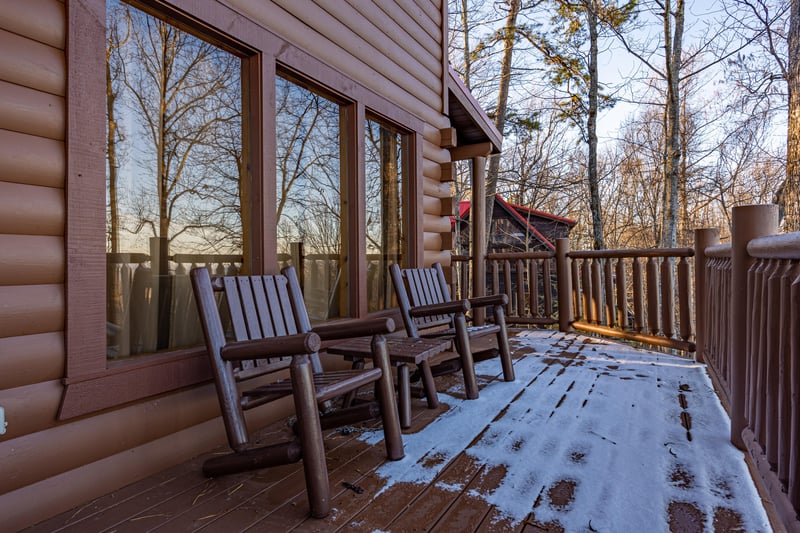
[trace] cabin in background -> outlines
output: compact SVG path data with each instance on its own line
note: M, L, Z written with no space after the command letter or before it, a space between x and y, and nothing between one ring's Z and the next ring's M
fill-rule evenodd
M491 230L487 235L489 253L548 251L555 251L556 239L568 237L576 221L541 211L508 202L499 195L495 195ZM459 216L453 220L460 250L469 250L470 223L470 201L461 201L459 205Z
M0 13L0 458L0 514L4 529L18 530L224 443L218 403L187 290L186 275L192 265L206 265L215 272L272 273L291 263L303 274L305 299L319 321L392 313L388 265L419 266L450 262L453 160L473 159L476 191L482 186L485 157L500 150L501 136L449 66L447 56L447 3L443 0L382 0L360 3L265 0L141 0L129 4L115 0L34 0L4 3ZM195 83L174 94L156 93L147 82L165 63L154 66L146 32L154 29L175 54L172 72L182 68ZM288 399L252 411L249 421L255 428L286 416L292 409ZM173 102L164 115L152 115L158 101ZM200 107L190 90L207 87ZM193 70L188 57L201 58L203 68ZM160 124L156 135L144 125ZM120 64L135 58L138 66Z

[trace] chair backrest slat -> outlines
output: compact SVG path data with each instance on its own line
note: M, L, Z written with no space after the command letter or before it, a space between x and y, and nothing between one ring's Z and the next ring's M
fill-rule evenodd
M449 294L441 285L442 277L436 268L417 268L401 269L393 264L390 270L394 284L401 289L398 293L398 299L407 329L412 328L406 333L413 337L418 334L417 329L424 329L451 324L452 316L445 314L412 318L403 307L415 307L448 302L450 301Z
M266 297L271 312L271 316L275 336L283 336L297 331L293 328L294 322L291 310L291 304L288 298L285 294L281 294L281 285L285 288L286 280L284 276L264 276Z
M236 284L239 290L239 294L241 301L242 310L247 328L247 339L256 339L266 337L262 333L258 317L254 295L254 285L258 284L257 278L252 280L256 283L251 283L251 278L244 276L235 277L237 283Z
M252 277L253 282L252 285L253 289L255 306L258 313L258 319L263 337L271 337L275 336L271 315L265 292L264 283L264 279L259 277Z

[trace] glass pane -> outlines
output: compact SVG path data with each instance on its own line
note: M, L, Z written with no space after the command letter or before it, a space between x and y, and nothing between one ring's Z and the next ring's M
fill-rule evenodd
M341 215L347 212L342 127L345 123L343 110L340 105L309 89L279 76L276 80L276 133L277 149L276 168L277 249L280 265L291 264L296 266L303 288L304 299L312 321L321 321L331 318L348 316L346 234L346 220Z
M393 291L388 273L389 266L394 263L402 264L403 256L405 252L405 223L403 215L404 136L391 128L372 120L367 120L365 146L366 196L367 282L368 311L372 312L385 309L395 306L392 302Z
M246 163L243 159L242 96L242 60L216 46L126 4L111 0L107 2L107 223L107 356L114 358L202 344L202 338L187 273L193 265L206 265L216 273L236 272L242 268L247 245L242 222L249 220L247 194Z

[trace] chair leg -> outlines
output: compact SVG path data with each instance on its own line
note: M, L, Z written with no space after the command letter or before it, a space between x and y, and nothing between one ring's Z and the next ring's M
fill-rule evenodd
M330 511L330 491L326 460L318 409L315 394L313 373L310 362L306 359L303 363L297 356L291 367L291 377L293 388L293 393L303 458L303 466L311 515L316 518L322 518L328 515Z
M372 337L371 347L375 366L381 369L382 373L381 377L377 383L377 390L382 413L382 418L387 457L391 460L398 460L404 457L405 453L403 447L402 436L395 397L389 358L385 337L381 335L376 335Z
M460 356L465 386L466 399L477 399L479 395L474 366L473 358L470 349L470 344L468 331L465 317L463 313L457 313L454 317L456 335L455 337L456 349Z
M493 307L494 313L494 319L496 324L500 329L497 335L497 342L499 350L503 373L505 381L510 382L515 380L515 374L513 364L510 353L508 338L503 308L499 305Z
M422 377L423 388L427 401L428 408L433 409L439 407L438 395L432 373L430 365L428 360L422 360L419 367Z

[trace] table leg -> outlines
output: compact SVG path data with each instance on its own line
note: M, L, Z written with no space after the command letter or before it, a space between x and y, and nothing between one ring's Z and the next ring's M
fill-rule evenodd
M397 370L398 390L398 405L401 428L409 428L411 424L410 386L409 370L407 364L398 364Z
M426 396L428 407L432 409L439 407L438 394L435 385L430 366L427 360L420 361L419 368L422 375L422 385Z

